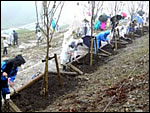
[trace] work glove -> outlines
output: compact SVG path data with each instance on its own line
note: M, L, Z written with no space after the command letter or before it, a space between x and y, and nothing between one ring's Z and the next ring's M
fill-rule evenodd
M6 94L6 100L9 100L10 98L10 94Z

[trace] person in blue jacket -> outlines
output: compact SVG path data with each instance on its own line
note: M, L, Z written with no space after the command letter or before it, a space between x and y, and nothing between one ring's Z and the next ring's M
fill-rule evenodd
M52 24L51 22L53 30L52 32L56 31L55 30L56 24L54 19L52 19Z
M23 55L17 55L15 58L7 60L2 61L1 64L1 106L2 104L2 98L5 100L10 99L7 97L10 97L10 93L9 86L12 87L13 87L14 81L16 77L18 71L18 67L25 63L25 59L21 56Z
M110 30L105 30L107 31L100 32L96 37L96 41L95 39L94 44L95 52L96 54L101 45L101 41L106 41L104 42L110 43L110 40L106 37L110 34ZM96 43L95 44L95 42L96 42ZM96 44L97 44L97 45L96 46Z

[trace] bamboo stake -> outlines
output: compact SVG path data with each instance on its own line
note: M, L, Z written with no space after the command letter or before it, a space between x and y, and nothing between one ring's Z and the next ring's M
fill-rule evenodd
M66 75L71 76L69 75L73 76L76 76L78 74L75 72L70 72L60 71L61 77L62 75ZM58 72L56 71L51 71L48 73L54 74L58 74Z
M117 42L116 31L115 32L115 51L117 51Z
M9 103L9 108L10 106L14 113L15 112L22 112L15 104L10 98Z
M68 63L67 66L68 66L73 69L73 70L81 75L85 74L84 73L76 67L70 63Z
M105 49L100 48L98 49L104 53L108 54L109 55L113 55L109 52L104 50Z
M90 66L92 66L93 62L93 38L91 36L91 48L90 61Z
M142 25L142 35L144 35L144 31L143 22Z
M134 32L131 33L132 40L135 39L134 34Z
M110 55L100 53L100 55L98 52L99 57L100 56L108 57Z
M23 86L17 89L16 88L16 92L18 92L18 93L30 86L32 85L39 80L45 75L43 74L40 75L35 78L31 80L26 84ZM13 93L9 94L12 96L15 94Z
M71 63L76 62L76 60L79 60L83 58L87 55L87 53L83 55L82 55L75 60L74 60L69 63L73 64Z
M54 54L56 66L58 74L59 87L60 86L62 86L62 84L60 76L60 72L58 62L57 58L57 54Z

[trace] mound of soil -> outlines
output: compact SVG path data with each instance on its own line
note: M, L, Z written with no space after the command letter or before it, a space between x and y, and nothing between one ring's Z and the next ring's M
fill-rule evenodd
M86 80L79 78L78 78L71 76L65 75L61 76L62 86L59 86L58 83L58 79L57 75L49 73L49 78L48 88L49 86L48 98L44 97L45 96L40 94L40 93L43 81L43 79L40 80L36 82L36 83L20 92L19 94L11 97L12 101L19 107L21 111L25 112L29 112L38 111L44 109L49 105L51 104L57 99L61 96L66 95L76 90L76 88L80 88L84 82ZM9 110L3 109L3 112L9 112Z
M94 65L90 66L90 55L88 52L88 54L83 57L84 58L79 59L79 61L80 63L75 62L71 63L83 72L86 73L92 73L97 70L98 67L103 64L107 62L106 61L107 57L101 57L95 54L93 54L93 64Z

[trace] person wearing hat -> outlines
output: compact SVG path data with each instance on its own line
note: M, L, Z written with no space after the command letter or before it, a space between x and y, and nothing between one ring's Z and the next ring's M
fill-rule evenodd
M1 105L2 103L2 99L7 100L11 99L10 98L10 91L9 86L12 87L13 87L14 83L14 81L16 77L18 71L18 67L24 64L25 62L25 60L22 55L17 55L15 58L7 60L2 61L1 64Z

